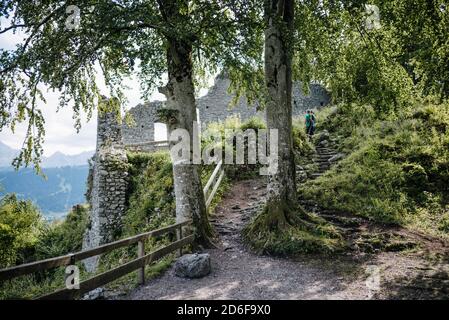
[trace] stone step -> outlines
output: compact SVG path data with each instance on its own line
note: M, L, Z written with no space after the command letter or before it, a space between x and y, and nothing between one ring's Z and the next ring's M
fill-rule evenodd
M320 177L321 175L322 177L322 173L313 173L312 175L311 173L311 178L312 180Z
M325 152L329 153L336 152L338 151L335 149L319 149L315 151L318 152L323 152L321 153Z
M323 164L327 164L332 163L327 159L321 159L317 160L314 160L313 163L319 165Z
M327 156L331 157L336 155L339 153L319 153L315 156Z
M312 157L317 158L331 158L336 155L333 154L318 154Z
M338 153L317 153L317 154L313 156L318 157L316 156L320 157L330 156L329 157L336 155Z
M336 152L332 150L333 151L317 151L316 154L321 155L337 154L336 153Z
M332 155L337 154L337 152L331 151L327 151L325 152L317 152L316 155Z

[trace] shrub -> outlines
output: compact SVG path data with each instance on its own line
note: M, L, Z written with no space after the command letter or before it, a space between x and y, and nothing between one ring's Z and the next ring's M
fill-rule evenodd
M24 263L53 257L80 250L87 221L87 206L75 206L64 220L51 223L45 222L35 206L29 201L18 200L13 194L2 199L0 206L0 254L2 261L2 267ZM57 289L64 283L64 270L59 268L51 270L44 271L20 277L0 284L0 299L23 298L32 298Z
M65 218L63 221L56 221L50 225L47 225L37 245L36 252L36 260L44 259L82 250L82 246L84 234L87 227L88 219L88 207L85 205L79 205L74 207Z
M35 246L38 241L42 233L44 225L42 217L34 204L29 201L20 200L14 195L6 195L0 202L0 268L22 263L26 262L30 253L34 251Z
M211 148L215 146L219 147L223 150L222 159L225 157L224 150L234 150L234 160L235 158L236 142L235 138L231 141L232 145L228 145L230 139L225 139L225 130L240 130L245 131L251 129L255 130L256 134L259 129L266 129L266 124L260 117L253 117L243 122L237 117L229 117L223 122L214 122L209 124L202 140L202 149ZM260 164L247 164L248 144L248 139L245 138L244 146L245 158L245 163L236 165L226 166L226 171L228 179L241 180L251 178L253 178L259 174ZM219 141L218 140L210 138L215 135ZM211 169L210 167L206 166L207 170Z

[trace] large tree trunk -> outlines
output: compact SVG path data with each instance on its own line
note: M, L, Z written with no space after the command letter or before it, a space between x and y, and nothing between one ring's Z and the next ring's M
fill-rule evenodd
M190 138L190 145L191 159L193 159L194 141L194 125L196 125L197 119L193 79L193 64L191 59L192 47L188 40L178 39L167 37L167 50L168 84L161 91L167 96L167 107L170 111L170 116L167 122L169 136L175 129L184 129L188 131ZM174 186L176 201L176 216L177 222L182 222L188 219L192 219L195 230L196 239L196 243L208 247L212 244L211 239L213 232L210 224L208 218L198 164L188 163L184 163L173 161ZM179 15L179 11L178 2L169 0L167 1L161 1L161 9L167 20L178 19Z
M267 201L267 210L272 222L276 224L281 224L285 222L285 211L294 206L297 200L296 195L295 168L292 138L292 51L290 47L291 39L293 34L294 0L265 0L265 17L267 27L265 31L265 78L268 94L266 106L267 123L268 129L277 129L279 134L279 148L278 173L269 177Z

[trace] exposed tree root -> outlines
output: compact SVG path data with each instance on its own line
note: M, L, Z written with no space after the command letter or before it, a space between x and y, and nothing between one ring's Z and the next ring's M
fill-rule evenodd
M303 253L330 253L343 250L345 245L342 235L330 224L323 219L315 215L307 213L299 206L278 205L274 204L267 204L264 208L250 223L243 231L243 236L245 241L251 249L260 254L266 254L287 256Z

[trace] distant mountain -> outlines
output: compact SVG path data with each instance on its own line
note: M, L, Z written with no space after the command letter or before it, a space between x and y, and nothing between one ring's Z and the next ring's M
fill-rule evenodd
M7 193L16 193L19 198L33 201L47 218L54 218L63 216L68 213L72 206L85 202L86 183L88 172L88 159L92 157L94 153L93 151L85 152L75 155L66 155L60 152L55 153L49 157L44 157L41 164L43 171L47 178L47 180L40 176L36 175L34 169L30 168L24 168L17 171L13 170L11 164L14 158L18 155L19 151L11 148L0 141L0 198Z
M88 159L92 157L95 151L88 151L75 155L67 155L60 152L55 153L49 157L43 157L41 165L44 168L56 168L68 166L83 166L88 164ZM11 148L0 141L0 168L4 169L11 166L13 159L18 155L19 151Z
M14 149L11 148L5 144L0 141L0 167L9 167L11 164L13 160L18 153L18 151Z
M16 193L19 198L33 201L41 210L47 218L54 218L66 215L73 206L81 203L85 203L85 197L87 177L89 169L87 165L82 166L69 166L57 168L44 168L43 171L47 178L46 180L41 176L36 175L33 169L29 168L18 170L20 171L6 170L0 171L0 184L4 190L0 190L0 198L7 193Z
M52 168L69 166L73 166L88 165L88 159L92 158L94 151L88 151L75 155L66 155L60 152L57 152L47 158L44 158L42 162L42 167L47 168Z

